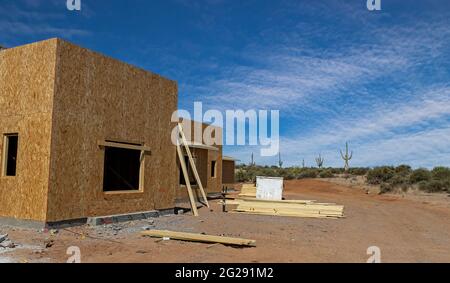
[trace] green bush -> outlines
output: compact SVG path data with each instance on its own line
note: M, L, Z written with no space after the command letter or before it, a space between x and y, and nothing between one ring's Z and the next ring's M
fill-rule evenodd
M393 167L384 166L382 167L377 167L372 169L368 171L367 176L367 183L376 185L388 182L394 175L395 171Z
M395 168L395 174L397 174L405 176L410 175L412 172L412 168L408 165L400 165Z
M444 167L435 167L431 172L432 178L435 180L439 180L443 181L450 180L450 168Z
M308 168L308 169L301 170L303 171L297 176L297 179L312 178L316 178L318 174L318 173L317 169L312 168Z
M414 170L410 176L410 182L411 184L415 184L423 181L427 181L431 180L431 174L427 169L423 168L419 168L419 169Z
M236 173L235 174L235 178L237 182L246 182L251 181L251 178L247 172L243 169L238 169Z
M369 168L350 168L349 171L350 174L353 175L362 176L366 175L369 170Z
M421 190L429 193L444 192L448 191L448 185L450 184L446 184L445 181L433 180L429 181L422 181L418 183L420 191Z
M380 190L380 194L383 194L388 193L394 191L394 186L392 184L386 183L381 183Z
M395 174L388 182L394 186L400 186L409 185L410 178L408 177L410 176L399 175L401 174Z
M333 174L343 174L345 172L344 168L329 168Z
M319 173L319 177L322 178L333 178L334 176L334 175L331 170L327 169L328 170L323 170Z

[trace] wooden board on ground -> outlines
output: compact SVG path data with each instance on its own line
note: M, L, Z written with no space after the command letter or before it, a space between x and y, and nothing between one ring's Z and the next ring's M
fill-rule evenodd
M238 238L208 235L192 233L181 232L177 232L164 230L151 230L149 231L145 231L141 232L142 235L160 238L168 238L176 240L188 241L208 243L216 243L228 245L241 246L256 246L256 241L254 240Z

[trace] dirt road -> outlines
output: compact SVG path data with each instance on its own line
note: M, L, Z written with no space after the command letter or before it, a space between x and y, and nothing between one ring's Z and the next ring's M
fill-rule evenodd
M162 217L151 221L138 221L105 227L75 227L60 230L54 236L48 232L0 227L0 233L8 233L10 239L22 245L6 253L0 250L0 261L37 262L65 262L69 256L65 254L69 246L76 246L80 248L82 262L288 262L364 262L368 259L367 250L371 245L381 248L381 261L386 262L450 262L450 198L442 195L431 201L425 197L405 198L401 196L389 196L367 195L364 190L318 180L296 180L287 182L284 195L288 199L311 199L323 202L332 202L345 205L345 219L313 219L235 214L223 214L217 201L211 201L213 211L203 208L199 210L200 217L194 218L188 214ZM249 238L257 240L257 247L241 249L226 246L174 241L159 241L155 239L140 236L138 232L145 226L152 228ZM45 242L48 244L53 239L52 247L44 248Z

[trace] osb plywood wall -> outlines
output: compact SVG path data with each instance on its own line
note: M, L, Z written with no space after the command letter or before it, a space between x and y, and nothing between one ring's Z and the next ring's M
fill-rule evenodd
M223 170L222 171L223 175L222 176L222 182L223 184L232 185L235 183L235 161L227 160L223 160L222 163Z
M18 133L19 139L17 162L17 175L13 177L0 176L0 217L5 217L45 221L46 215L49 166L52 107L52 100L54 89L56 50L57 40L52 40L41 42L1 51L0 56L0 157L4 155L3 148L4 134L13 133Z
M222 188L222 145L212 145L218 148L218 150L194 149L190 149L199 157L197 161L197 169L204 188L207 193L214 193L221 192ZM186 122L190 122L190 129L184 129L186 133L190 130L191 134L187 134L187 139L191 142L193 141L204 144L201 137L195 135L194 132L196 126L203 134L204 130L210 125L198 122L186 120ZM187 188L183 185L179 185L177 192L177 199L181 200L188 199ZM216 176L212 177L211 173L212 167L212 161L216 161ZM222 140L222 128L214 127L220 141ZM199 192L196 191L199 189L194 186L193 189L196 194L201 196ZM179 163L178 161L178 170L180 170Z
M173 126L170 115L177 109L177 83L161 77L63 41L59 40L57 48L57 61L52 136L47 221L56 221L94 216L116 214L174 207L175 191L178 185L178 172L175 147L171 143L171 133ZM140 192L112 194L103 193L104 150L98 147L97 141L106 139L142 143L151 149L151 156L146 155L145 164L144 191Z

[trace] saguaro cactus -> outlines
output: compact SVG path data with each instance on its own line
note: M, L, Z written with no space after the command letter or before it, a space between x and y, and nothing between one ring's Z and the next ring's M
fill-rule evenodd
M278 165L279 163L279 168L282 168L283 164L283 161L281 159L281 154L279 151L279 158Z
M256 164L254 160L254 155L252 151L251 158L250 166L255 166Z
M346 142L346 146L345 155L343 153L341 149L340 152L342 158L345 162L345 164L344 168L346 173L348 172L349 168L349 161L352 159L353 153L352 151L349 156L348 147L348 142Z
M324 157L323 159L319 153L319 157L315 158L317 166L320 168L322 168L324 161Z

